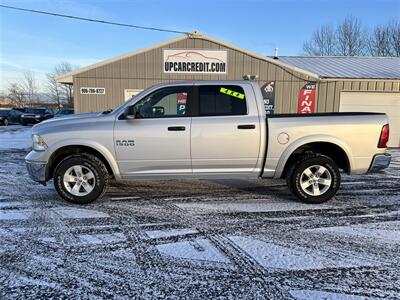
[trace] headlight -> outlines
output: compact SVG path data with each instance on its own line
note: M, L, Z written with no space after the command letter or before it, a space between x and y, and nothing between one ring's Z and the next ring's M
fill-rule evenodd
M42 116L38 115L35 115L35 118L40 118Z
M22 113L21 117L25 117L24 113L23 115Z
M32 137L32 146L33 150L38 151L45 151L47 148L47 144L45 142L44 138L39 135L33 134Z

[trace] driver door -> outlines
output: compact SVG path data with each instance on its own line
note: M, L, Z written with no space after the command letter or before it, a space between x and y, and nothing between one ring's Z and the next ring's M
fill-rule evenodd
M190 142L191 120L189 113L188 105L193 97L192 86L176 86L172 87L165 87L155 91L141 99L128 109L136 117L133 119L128 119L121 115L116 121L114 129L114 146L121 174L124 177L142 177L148 175L183 175L192 173L190 151Z

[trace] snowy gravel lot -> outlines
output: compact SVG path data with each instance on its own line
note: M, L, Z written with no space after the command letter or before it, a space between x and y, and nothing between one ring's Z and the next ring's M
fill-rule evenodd
M113 183L103 199L86 206L71 205L59 198L51 183L46 187L34 183L28 177L23 160L29 146L30 128L17 126L0 127L0 299L53 298L95 299L99 298L174 299L266 299L400 299L400 150L391 150L393 160L390 168L383 173L358 177L344 176L342 188L335 199L323 205L307 205L300 203L288 192L284 182L279 180L261 181L226 180L204 181L140 181L132 183Z

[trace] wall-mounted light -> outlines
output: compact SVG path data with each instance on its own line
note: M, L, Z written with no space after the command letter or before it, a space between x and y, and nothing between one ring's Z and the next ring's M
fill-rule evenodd
M254 75L246 74L248 75L243 75L243 79L246 80L254 80L258 79L259 76L257 75L258 74Z

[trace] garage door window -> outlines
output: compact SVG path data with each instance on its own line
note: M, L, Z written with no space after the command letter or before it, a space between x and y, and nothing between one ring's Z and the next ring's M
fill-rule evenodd
M229 85L205 85L199 87L199 115L202 116L245 115L247 114L247 108L245 94L243 88L239 86Z

